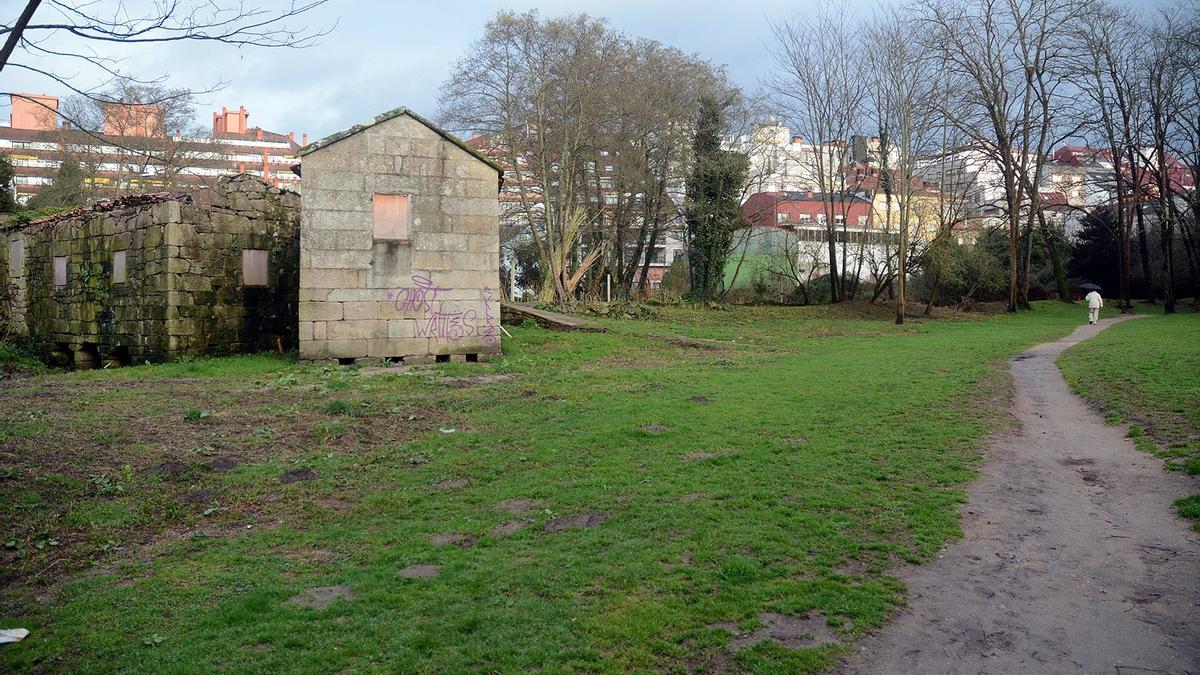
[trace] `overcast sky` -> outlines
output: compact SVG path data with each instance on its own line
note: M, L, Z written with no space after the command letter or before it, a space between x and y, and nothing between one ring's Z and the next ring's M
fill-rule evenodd
M228 83L221 91L199 97L196 121L208 128L213 110L244 105L250 112L249 123L271 131L308 133L311 141L403 104L430 118L437 114L437 91L452 65L470 43L482 35L485 23L500 9L538 9L545 17L580 11L608 19L613 27L632 35L655 39L727 67L732 80L751 90L770 66L768 21L786 18L814 4L803 0L505 0L331 0L306 20L311 26L336 26L320 45L305 50L240 49L221 45L172 43L114 49L106 55L125 57L122 70L145 79L167 75L169 86L203 90L222 80ZM7 67L0 81L0 91L68 95L63 85L38 75ZM43 58L34 64L69 79L74 86L87 89L100 83L99 74L71 63ZM0 14L9 23L25 4L23 0L0 0ZM845 0L853 10L868 12L885 0ZM118 0L98 0L96 7L118 6ZM260 5L285 5L287 0L260 0ZM134 7L149 0L125 0L124 5ZM6 119L9 111L4 99L0 115ZM64 39L48 46L71 47ZM1161 0L1137 0L1157 5Z
M630 34L655 39L723 65L735 81L752 89L769 62L767 20L788 17L800 3L795 0L698 0L691 2L656 0L509 0L505 2L484 0L333 0L307 20L310 25L337 26L318 46L303 50L275 50L175 43L122 49L111 54L126 56L122 69L140 77L169 76L169 85L204 90L222 79L229 83L222 91L202 96L197 107L198 123L211 125L211 110L244 105L250 112L249 123L271 131L309 133L310 140L332 133L388 109L403 105L432 118L437 112L437 91L454 61L483 33L485 23L500 9L538 9L546 17L581 11L608 19L613 27ZM34 74L6 68L0 90L67 95L64 86ZM36 65L52 67L82 89L97 84L100 74L43 58ZM0 0L0 12L8 23L25 3L18 0ZM850 0L855 6L872 7L876 0ZM7 100L0 114L7 119ZM101 0L101 4L117 4L116 0ZM274 0L261 0L261 4L270 6Z

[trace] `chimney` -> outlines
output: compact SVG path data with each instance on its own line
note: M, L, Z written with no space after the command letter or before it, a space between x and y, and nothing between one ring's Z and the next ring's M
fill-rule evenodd
M302 136L302 140L301 145L306 145L308 144L307 137L308 139L307 133L303 133Z
M290 131L289 130L288 135L289 142L294 143L295 141L295 136L294 131Z
M800 136L793 136L792 139L792 143L795 144L799 144L803 143L803 138Z
M269 178L270 172L268 160L268 152L265 148L262 152L262 177L265 181ZM261 129L259 129L259 137L261 141Z
M263 140L263 132L260 126L255 128L256 134L256 140L261 141Z

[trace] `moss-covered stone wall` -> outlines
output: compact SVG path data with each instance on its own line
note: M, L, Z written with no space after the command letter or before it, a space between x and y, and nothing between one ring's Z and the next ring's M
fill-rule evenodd
M23 294L6 309L46 360L86 367L114 363L172 360L181 357L296 348L299 252L298 232L299 196L273 187L252 176L222 177L215 188L188 197L167 195L147 203L104 210L96 207L63 219L37 222L6 232L5 277L20 280ZM265 279L244 279L243 261L246 248L267 261ZM17 274L10 273L11 241L19 236L24 240L23 265ZM65 284L55 284L56 258L66 260ZM124 258L124 281L119 278L119 252Z

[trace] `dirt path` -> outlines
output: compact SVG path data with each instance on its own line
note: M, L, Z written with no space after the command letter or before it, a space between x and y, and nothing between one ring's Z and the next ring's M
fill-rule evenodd
M1129 316L1081 327L1064 340L1034 348L1012 360L1012 372L1016 385L1014 411L1020 426L994 440L979 479L970 485L963 519L964 539L946 547L934 562L899 573L909 587L910 605L876 635L860 640L842 667L844 673L1200 673L1200 535L1174 514L1171 501L1197 489L1197 481L1163 471L1161 461L1137 450L1123 436L1124 428L1105 425L1103 418L1069 390L1054 362L1066 348Z

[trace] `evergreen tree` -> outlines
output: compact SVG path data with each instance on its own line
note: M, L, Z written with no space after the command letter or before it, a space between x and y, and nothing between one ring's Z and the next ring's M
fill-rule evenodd
M51 184L30 199L28 205L32 209L39 209L49 207L67 207L84 205L89 200L85 186L85 174L79 163L73 160L64 159L61 164Z
M13 181L14 179L14 172L11 160L8 155L0 154L0 213L9 213L15 211L17 206Z
M747 159L743 154L722 150L720 146L723 111L721 104L712 96L702 96L699 102L699 111L693 144L694 164L688 183L685 214L692 296L698 300L709 300L719 297L723 281L725 263L735 230L741 220L740 195L748 169Z

